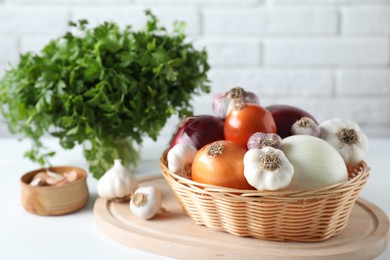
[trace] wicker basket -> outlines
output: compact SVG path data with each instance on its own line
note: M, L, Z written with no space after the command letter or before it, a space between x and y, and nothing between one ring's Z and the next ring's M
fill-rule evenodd
M164 177L173 190L182 208L192 219L196 224L203 225L219 231L225 231L237 236L248 236L266 240L283 241L316 242L323 241L341 232L346 227L353 206L370 173L370 169L365 162L361 162L358 166L349 172L349 181L320 189L299 191L258 191L254 190L248 191L233 189L198 183L181 177L169 171L166 159L168 148L160 157L160 166Z

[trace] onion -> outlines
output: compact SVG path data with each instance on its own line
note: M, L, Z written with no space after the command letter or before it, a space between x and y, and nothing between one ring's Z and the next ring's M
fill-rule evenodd
M288 105L275 105L267 106L266 109L270 111L275 121L277 129L277 133L282 139L291 135L291 127L295 122L303 117L311 118L314 122L318 124L318 123L314 117L306 111L300 108Z
M172 139L170 143L170 149L174 146L179 143L184 143L189 144L193 146L198 149L202 148L205 145L215 141L224 139L224 121L221 119L211 115L199 115L197 116L187 117L183 119Z
M276 125L274 120L270 112L263 107L256 104L246 103L240 100L236 100L234 109L232 110L226 118L224 124L224 135L226 140L230 140L247 147L248 140L252 134L257 132L270 133L276 133L277 131Z
M321 188L349 180L348 179L348 173L346 165L343 159L337 150L327 142L317 137L306 135L294 135L283 139L282 149L288 159L294 168L294 175L288 189L292 190L309 189Z
M244 163L243 161L246 150L244 147L231 141L224 140L220 140L207 145L200 149L197 153L192 164L192 180L201 183L214 185L224 187L247 190L248 189L254 189L247 181L244 175Z

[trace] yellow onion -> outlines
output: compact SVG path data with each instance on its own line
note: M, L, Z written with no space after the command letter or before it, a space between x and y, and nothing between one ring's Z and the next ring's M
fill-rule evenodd
M220 140L202 147L197 153L192 164L192 180L202 183L231 188L240 189L255 189L250 185L249 185L244 175L244 165L243 160L246 150L243 146L228 140Z

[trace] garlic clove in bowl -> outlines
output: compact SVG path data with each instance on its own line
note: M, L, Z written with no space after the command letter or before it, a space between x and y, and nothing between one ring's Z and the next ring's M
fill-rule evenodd
M23 208L28 212L39 215L52 216L68 214L76 211L84 207L87 203L89 199L89 193L86 180L87 178L87 172L83 169L72 166L55 166L47 168L43 168L31 171L23 175L20 180L21 188L21 200ZM60 185L49 185L44 178L49 178L47 171L50 171L60 175L74 170L77 174L77 179L72 182L65 182L65 178L63 178L64 183ZM33 186L34 182L39 182L40 180L44 184L37 186Z

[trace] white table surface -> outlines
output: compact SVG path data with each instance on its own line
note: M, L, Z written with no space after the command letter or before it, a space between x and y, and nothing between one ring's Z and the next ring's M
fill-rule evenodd
M35 259L43 260L80 259L165 259L169 258L146 252L123 245L111 239L99 230L94 220L93 207L96 197L96 181L90 174L88 178L88 184L90 195L89 202L85 208L75 213L63 216L51 217L38 216L27 212L22 208L20 200L20 177L26 172L40 167L23 157L23 153L29 146L28 140L20 142L13 138L0 139L0 196L2 204L0 218L0 259L4 260ZM372 173L366 185L361 192L361 197L366 199L380 207L390 217L390 178L389 155L390 139L370 139L370 147L366 157L366 161L372 169ZM153 175L160 174L158 158L164 147L162 144L144 143L142 154L143 160L136 172L136 176ZM87 168L79 147L69 151L60 150L55 141L48 139L47 144L59 151L52 161L52 165L72 165ZM390 259L390 246L376 259L381 260Z

